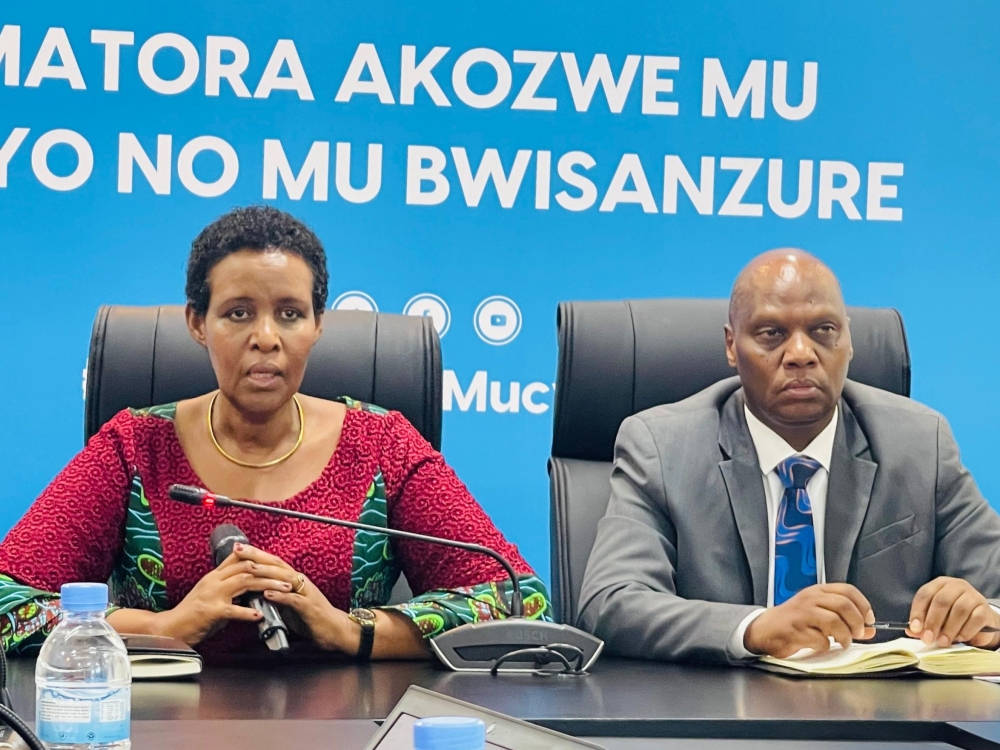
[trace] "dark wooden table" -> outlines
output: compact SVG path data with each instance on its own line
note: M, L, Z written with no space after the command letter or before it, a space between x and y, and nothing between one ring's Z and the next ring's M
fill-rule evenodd
M874 741L897 743L945 743L968 748L1000 748L1000 686L972 680L920 678L808 679L782 677L751 669L670 665L602 658L588 677L578 678L462 674L449 672L429 663L379 663L363 666L341 661L252 664L208 667L198 682L141 682L133 684L133 735L137 740L172 733L177 739L201 732L233 739L229 746L246 748L223 731L227 725L240 735L256 731L258 737L294 729L305 747L361 748L375 728L371 721L384 718L410 685L418 685L577 736L615 738L669 738ZM34 717L33 660L12 659L9 681L15 707L23 717ZM345 743L321 743L337 725ZM651 747L608 740L607 747ZM142 742L135 750L167 744Z

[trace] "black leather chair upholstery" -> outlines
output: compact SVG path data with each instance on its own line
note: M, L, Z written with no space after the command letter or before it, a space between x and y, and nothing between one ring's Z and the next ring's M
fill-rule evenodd
M324 331L310 358L301 390L306 394L329 399L344 395L401 412L436 449L440 449L442 424L442 368L439 338L429 318L354 311L327 311L324 316ZM206 351L189 337L182 306L135 307L101 306L94 324L87 367L85 414L85 441L122 408L140 408L198 396L218 387Z
M574 623L584 571L595 538L597 524L606 511L614 443L620 424L626 417L655 405L679 401L735 373L726 362L723 333L728 314L728 300L657 299L604 302L564 302L559 305L557 322L559 351L550 478L552 595L557 617L563 622ZM850 307L849 311L854 352L848 378L908 397L910 389L910 361L902 319L897 310Z

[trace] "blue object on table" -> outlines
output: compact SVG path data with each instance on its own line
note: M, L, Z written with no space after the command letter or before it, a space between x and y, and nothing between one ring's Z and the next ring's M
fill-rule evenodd
M60 593L61 600L60 607L63 612L78 614L94 612L102 612L107 609L109 600L107 583L67 583L62 586Z
M479 719L471 717L436 717L419 720L414 725L414 750L485 750L485 723Z

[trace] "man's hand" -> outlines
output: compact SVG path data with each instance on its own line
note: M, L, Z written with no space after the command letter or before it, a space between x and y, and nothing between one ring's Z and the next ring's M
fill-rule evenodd
M803 590L781 605L768 609L754 620L744 633L744 646L750 653L785 658L804 648L811 648L819 654L830 649L830 636L845 649L855 639L863 640L874 637L875 631L870 626L874 624L875 617L869 602L859 590L850 584L835 583L813 585Z
M947 577L939 577L921 587L915 596L910 610L908 635L922 640L924 644L946 647L955 643L964 643L981 648L996 649L1000 644L1000 633L981 633L983 627L1000 627L1000 618L983 595L965 580Z

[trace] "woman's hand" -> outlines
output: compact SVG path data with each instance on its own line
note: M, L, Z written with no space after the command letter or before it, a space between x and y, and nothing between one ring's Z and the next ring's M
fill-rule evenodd
M235 604L234 600L247 592L290 591L291 587L286 577L280 578L261 575L251 560L239 557L234 553L224 560L222 564L204 576L177 606L158 615L161 619L159 632L178 638L193 646L223 627L230 620L257 622L262 616L253 609Z
M261 581L272 582L281 581L282 587L270 586L262 589L267 600L291 610L295 618L287 618L288 624L300 634L311 639L316 645L325 650L342 651L349 654L357 653L360 643L360 628L349 619L347 614L333 606L321 591L304 576L278 557L245 544L234 547L234 555L241 565L249 563L251 573Z

